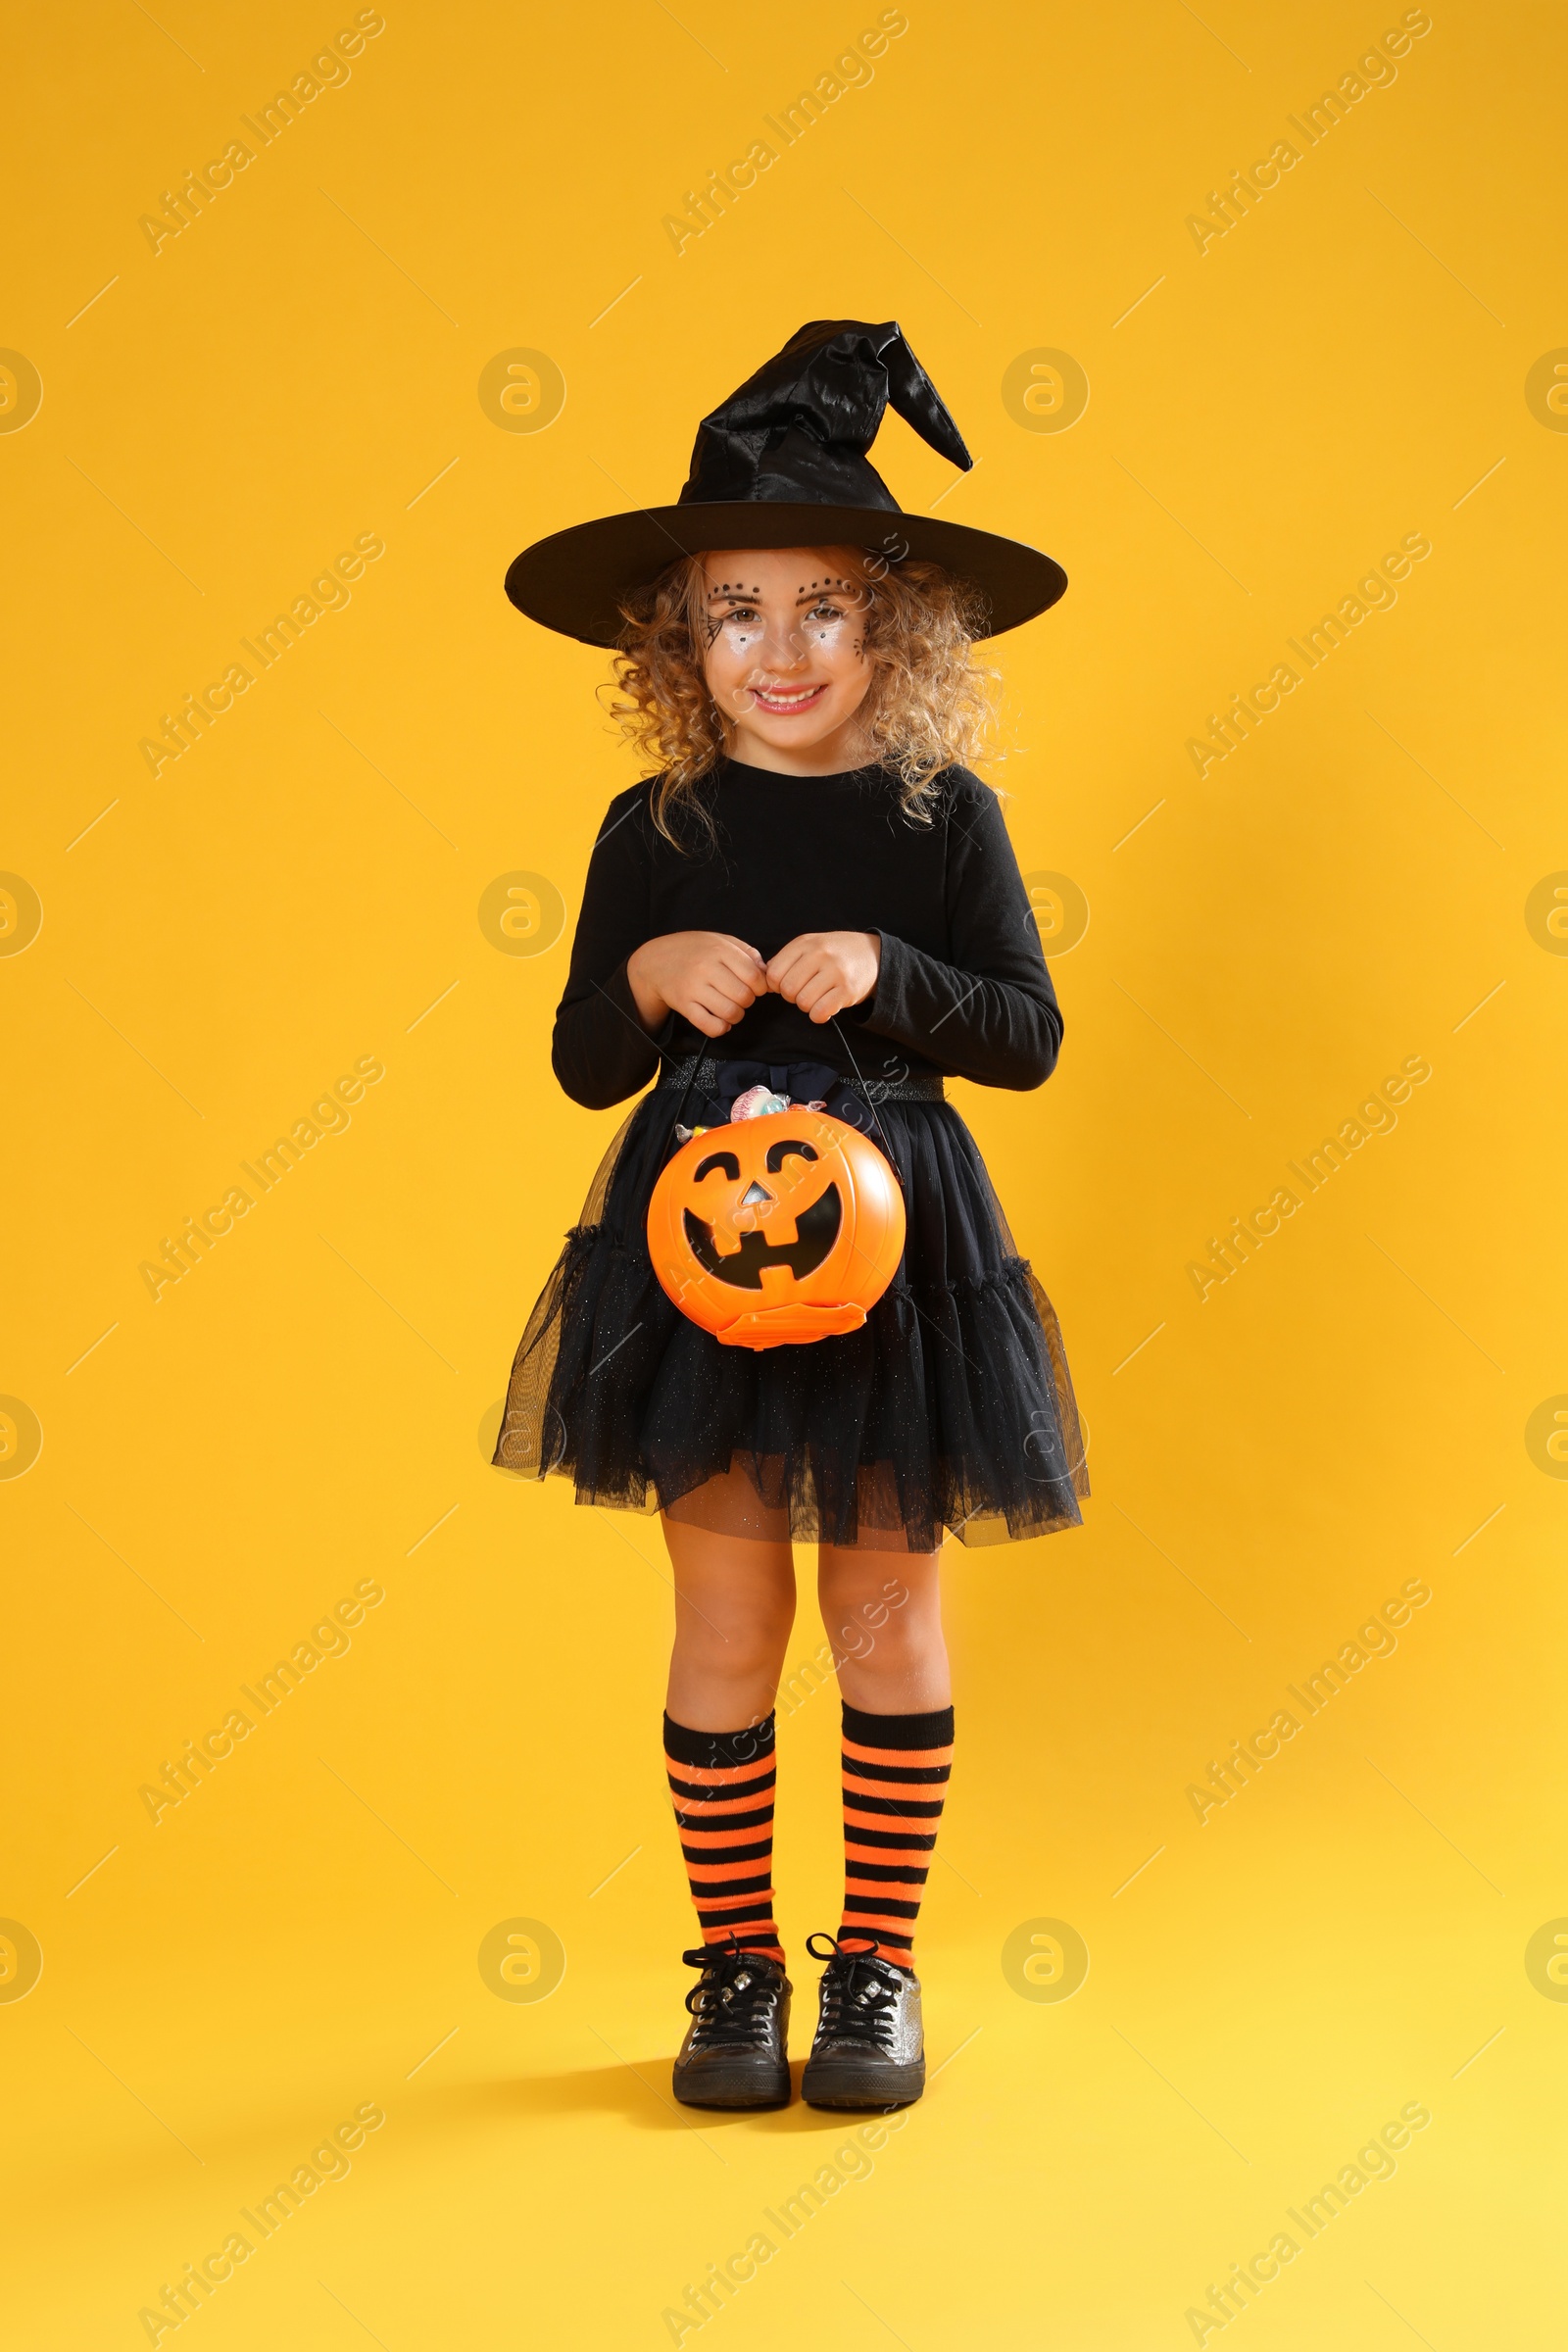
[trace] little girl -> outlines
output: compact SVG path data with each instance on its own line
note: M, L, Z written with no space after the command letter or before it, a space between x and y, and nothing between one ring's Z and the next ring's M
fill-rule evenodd
M1070 1379L1051 1301L1016 1250L974 1141L944 1096L945 1076L1027 1091L1052 1074L1063 1025L996 796L968 770L987 710L972 644L1042 612L1066 586L1058 565L1024 544L899 510L865 456L888 401L945 456L968 467L963 441L896 325L828 320L808 326L700 426L690 478L677 505L577 526L524 551L507 576L514 603L549 627L619 650L617 715L655 772L612 802L593 852L553 1048L557 1077L575 1102L602 1109L652 1084L618 1134L517 1349L496 1459L505 1468L571 1476L579 1500L660 1512L675 1587L675 1631L663 1727L666 1764L702 1937L673 2090L693 2106L764 2107L787 2101L789 1981L773 1912L774 1698L796 1605L792 1542L818 1545L818 1592L843 1695L844 1905L837 1936L822 1937L819 2020L802 2089L815 2106L888 2108L919 2097L926 2071L912 1939L950 1773L955 1720L938 1595L941 1544L1016 1541L1078 1523L1088 1482ZM904 1260L860 1329L760 1349L723 1344L666 1297L651 1262L644 1222L660 1171L691 1134L795 1102L857 1125L892 1162L907 1214Z

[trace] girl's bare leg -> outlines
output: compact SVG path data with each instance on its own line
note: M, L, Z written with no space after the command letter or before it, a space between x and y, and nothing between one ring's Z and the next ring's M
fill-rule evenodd
M939 1550L927 1554L823 1544L819 1548L818 1594L824 1625L834 1649L843 1699L864 1712L893 1715L928 1712L951 1704L951 1678L940 1610Z
M788 1541L723 1534L671 1519L666 1513L662 1524L675 1583L675 1627L666 1701L670 1718L696 1732L731 1733L761 1720L772 1708L795 1612L796 1591L791 1547Z

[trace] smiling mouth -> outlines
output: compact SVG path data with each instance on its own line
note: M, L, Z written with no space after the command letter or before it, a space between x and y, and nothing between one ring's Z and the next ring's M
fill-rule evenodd
M683 1210L684 1234L696 1259L706 1272L732 1287L760 1291L762 1269L767 1266L787 1267L799 1282L825 1260L838 1238L844 1206L837 1186L833 1185L797 1218L797 1241L771 1247L762 1234L754 1230L742 1235L740 1250L723 1256L714 1246L712 1226L695 1217L690 1210Z
M815 686L791 689L753 687L754 706L769 712L781 715L794 715L813 708L828 691L827 685L823 683Z

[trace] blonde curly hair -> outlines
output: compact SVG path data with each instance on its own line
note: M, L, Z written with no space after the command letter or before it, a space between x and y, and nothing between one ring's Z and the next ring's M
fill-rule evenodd
M929 822L936 777L949 765L971 765L986 755L994 736L996 672L974 658L984 614L971 588L932 562L909 558L895 563L847 549L864 605L864 652L874 675L857 715L865 743L865 764L881 764L897 778L902 808L915 822ZM620 604L624 625L608 710L627 742L653 764L652 811L658 830L682 847L671 820L686 812L711 832L698 786L728 749L732 736L709 693L701 654L705 601L704 560L700 555L683 557Z

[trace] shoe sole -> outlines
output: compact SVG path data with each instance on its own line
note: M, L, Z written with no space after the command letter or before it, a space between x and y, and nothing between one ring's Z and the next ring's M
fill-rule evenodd
M807 2104L823 2109L864 2109L887 2110L918 2101L925 2087L926 2070L923 2058L911 2063L871 2067L852 2063L808 2062L803 2081L803 2096Z
M672 2077L672 2091L679 2102L693 2106L722 2109L765 2109L785 2106L791 2098L791 2084L787 2069L776 2076L761 2077L756 2069L720 2069L705 2066L700 2075L684 2082L678 2070Z

